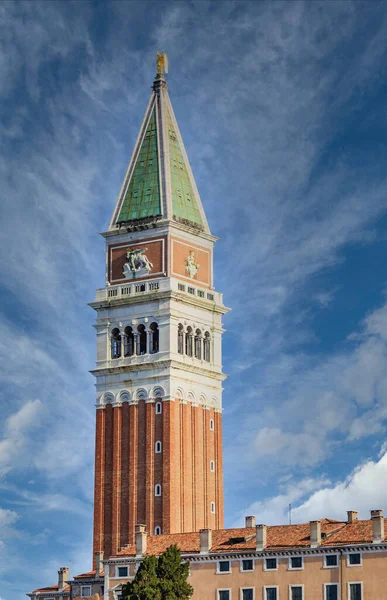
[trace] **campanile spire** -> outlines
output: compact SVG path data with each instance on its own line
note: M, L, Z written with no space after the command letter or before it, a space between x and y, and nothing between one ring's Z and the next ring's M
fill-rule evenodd
M163 72L166 68L167 61L165 53L157 55L158 72L153 83L151 95L134 149L109 227L110 231L134 221L139 222L165 220L179 222L209 234L210 232L199 194L169 96L167 84Z
M213 287L213 246L216 239L211 234L169 97L164 73L167 69L166 54L158 54L157 64L158 70L148 105L108 230L103 234L106 240L106 286L98 290L92 306L97 311L97 363L93 373L96 378L97 404L94 533L94 552L103 551L106 558L126 544L133 542L136 523L145 524L149 534L197 531L202 528L223 528L222 427L221 423L223 374L221 361L222 315L226 312L221 295Z

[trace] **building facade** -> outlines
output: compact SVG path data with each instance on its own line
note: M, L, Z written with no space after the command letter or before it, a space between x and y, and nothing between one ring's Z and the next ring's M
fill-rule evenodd
M213 248L216 238L211 235L168 94L166 81L161 69L154 82L151 96L129 166L108 231L103 234L106 241L106 286L98 290L92 306L97 312L97 362L95 370L97 395L94 527L94 552L103 551L106 557L115 554L119 548L134 541L136 523L144 523L148 532L155 534L198 531L202 528L223 528L222 423L222 315L226 312L221 295L213 288Z
M103 560L102 552L96 555L96 570L80 575L69 581L67 597L71 589L71 598L93 598L97 600L121 600L122 586L133 578L144 556L148 554L159 555L172 544L177 544L181 550L183 559L189 562L190 570L189 581L195 590L191 600L387 600L387 544L385 540L385 520L381 511L372 511L370 520L358 520L356 511L349 511L346 521L327 519L294 525L268 526L255 524L255 517L246 517L245 528L216 530L204 529L199 532L175 534L148 535L143 525L138 525L134 543L120 550L116 555ZM30 595L31 600L61 600L60 593L52 594L54 587L47 590L37 590Z

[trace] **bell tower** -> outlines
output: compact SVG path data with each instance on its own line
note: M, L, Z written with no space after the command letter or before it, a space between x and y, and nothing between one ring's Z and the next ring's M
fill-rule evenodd
M91 306L96 310L97 358L95 370L97 399L95 469L94 552L103 551L105 557L115 554L120 547L133 542L136 523L144 523L149 534L197 531L201 528L223 528L222 414L222 315L227 312L220 295L213 287L213 248L216 238L211 235L169 97L165 78L166 54L158 54L158 72L153 84L151 96L108 231L103 234L106 241L106 286L98 290Z

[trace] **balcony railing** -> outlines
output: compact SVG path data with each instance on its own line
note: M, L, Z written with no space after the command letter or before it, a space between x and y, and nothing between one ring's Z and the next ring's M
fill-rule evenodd
M95 301L104 301L144 295L144 294L159 293L171 290L189 296L196 296L202 300L206 300L218 304L223 304L222 296L219 292L211 291L194 286L192 284L188 285L174 279L168 278L164 278L156 280L145 281L134 283L127 283L120 285L97 289Z

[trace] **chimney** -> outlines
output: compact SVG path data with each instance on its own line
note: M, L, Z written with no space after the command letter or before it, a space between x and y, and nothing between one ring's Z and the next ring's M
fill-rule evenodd
M146 526L142 524L137 524L135 527L135 538L136 552L136 556L143 556L146 554L147 544L147 534L145 530Z
M373 539L373 543L376 544L384 542L384 519L382 510L371 510L372 531Z
M257 526L256 524L256 549L257 551L261 551L266 548L267 538L267 526L262 524L258 524Z
M245 519L245 527L247 528L251 528L256 526L256 517L254 516L246 516Z
M67 581L69 580L69 568L65 567L61 567L58 572L58 589L59 591L63 591Z
M321 522L319 521L310 521L310 547L312 548L316 548L320 546L321 544Z
M97 578L99 575L103 575L103 559L104 555L103 551L99 551L95 553L96 575Z
M210 552L212 545L212 529L200 529L200 554L207 554Z
M351 511L347 511L347 520L349 524L356 522L358 519L358 511L357 511L349 510Z

